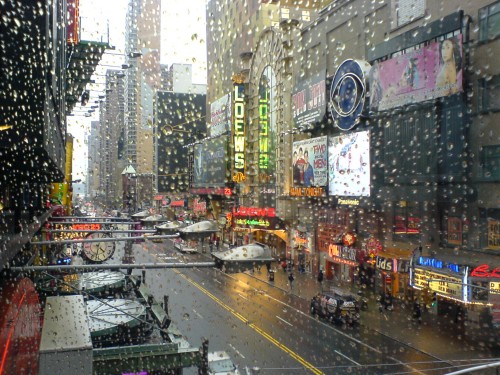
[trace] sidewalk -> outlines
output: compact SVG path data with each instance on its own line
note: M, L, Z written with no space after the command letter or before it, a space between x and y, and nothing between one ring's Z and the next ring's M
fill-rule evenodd
M412 306L395 300L393 311L380 310L376 295L370 291L364 291L360 294L367 299L368 309L360 311L360 333L369 337L369 331L375 331L399 342L403 345L407 345L424 353L445 360L461 360L475 358L494 358L500 356L500 348L491 349L486 341L492 338L477 339L473 340L464 334L464 327L453 320L427 312L422 312L422 318L420 323L413 318ZM278 263L271 266L275 270L274 281L270 281L266 268L262 267L260 271L247 271L246 274L259 280L305 300L310 301L312 297L322 290L329 291L331 287L340 287L351 290L356 295L358 291L343 285L335 285L332 281L324 279L322 285L310 274L294 271L293 289L289 287L288 272L284 272Z

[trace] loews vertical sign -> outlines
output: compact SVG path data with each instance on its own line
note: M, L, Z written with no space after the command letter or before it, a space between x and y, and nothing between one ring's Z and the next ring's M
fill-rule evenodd
M245 108L244 85L235 83L233 91L233 137L234 155L233 174L240 172L244 174L245 166Z

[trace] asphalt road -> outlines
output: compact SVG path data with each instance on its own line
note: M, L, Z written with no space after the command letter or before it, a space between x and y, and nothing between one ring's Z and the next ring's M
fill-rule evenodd
M146 283L157 299L162 301L164 295L169 295L169 310L173 321L192 346L200 346L203 338L208 338L210 351L227 350L240 369L258 367L261 374L442 374L452 370L451 365L371 330L361 327L350 328L332 325L309 314L309 302L267 284L245 273L227 274L211 268L171 269L147 270ZM161 262L177 261L207 261L202 254L183 255L177 252L169 241L161 243L147 242L133 246L136 263L157 261ZM117 262L123 252L123 246L118 244L115 258ZM197 374L197 369L185 369L184 374Z

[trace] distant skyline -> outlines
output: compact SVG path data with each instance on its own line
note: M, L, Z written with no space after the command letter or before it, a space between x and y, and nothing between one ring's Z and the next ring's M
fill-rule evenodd
M183 2L168 0L161 0L162 23L161 28L162 39L160 63L168 66L174 63L193 64L193 83L202 84L207 84L206 57L206 0L191 0ZM125 22L127 7L129 0L104 1L100 0L80 0L80 15L82 19L82 35L89 39L98 40L109 26L109 44L115 48L115 53L124 53L125 43ZM73 179L79 179L86 180L87 168L87 145L85 137L89 134L91 120L98 120L98 110L90 117L78 116L68 117L68 132L74 136L73 166ZM124 61L124 56L108 55L104 54L101 64L119 67ZM104 82L104 75L109 66L97 66L95 82Z

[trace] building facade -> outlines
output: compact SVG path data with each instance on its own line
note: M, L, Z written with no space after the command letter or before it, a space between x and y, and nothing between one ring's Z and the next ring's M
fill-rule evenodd
M244 45L247 51L233 50L229 39L212 48L218 29L208 39L208 50L220 52L209 56L207 101L213 103L238 85L244 88L232 96L233 111L243 108L243 126L234 111L230 130L231 174L235 189L230 230L243 242L257 239L283 249L277 254L292 261L300 271L316 273L323 268L327 277L345 285L363 284L374 291L405 299L436 300L438 314L453 314L466 309L471 326L479 326L486 313L493 325L498 325L498 225L498 143L496 65L491 63L498 36L493 20L498 11L498 2L482 1L465 5L458 1L418 2L372 2L360 1L333 1L311 15L309 22L296 18L278 18L279 24L260 30ZM234 57L229 67L221 58L227 54ZM229 9L221 17L238 16ZM241 58L239 67L234 60L237 51ZM243 92L241 104L234 100ZM249 34L243 25L241 35Z

